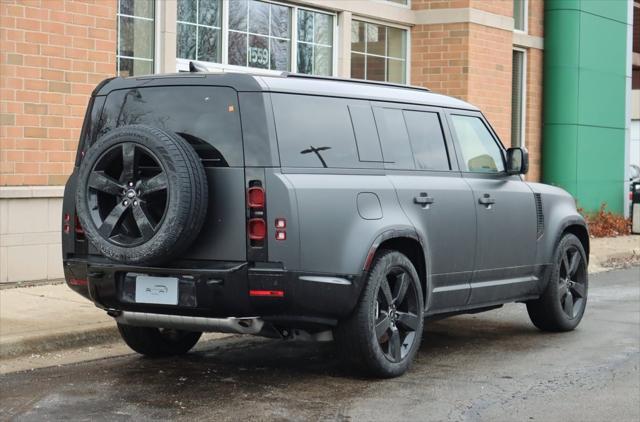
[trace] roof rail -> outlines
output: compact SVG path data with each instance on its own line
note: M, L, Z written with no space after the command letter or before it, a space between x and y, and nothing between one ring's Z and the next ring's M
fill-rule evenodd
M282 72L282 76L285 77L302 78L315 79L333 81L338 81L356 83L367 84L371 84L399 88L409 89L430 92L430 88L395 83L387 82L366 80L346 78L324 76L320 76L296 73L286 72Z

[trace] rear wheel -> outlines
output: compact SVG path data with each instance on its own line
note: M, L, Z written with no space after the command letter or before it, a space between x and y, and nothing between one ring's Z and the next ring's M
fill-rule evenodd
M203 333L171 329L164 329L148 327L139 327L121 324L118 324L118 329L122 338L130 348L139 353L151 357L158 357L178 355L184 354L194 347Z
M579 239L574 234L565 234L557 245L554 258L554 265L546 288L542 296L538 299L527 303L527 309L531 320L535 326L542 330L555 332L573 330L580 322L586 309L588 286L588 276L586 255Z
M339 348L346 362L350 363L369 375L380 377L393 377L401 375L410 367L420 345L423 326L423 297L418 275L411 261L404 255L395 251L381 251L377 256L367 279L362 296L352 316L341 322L335 333Z

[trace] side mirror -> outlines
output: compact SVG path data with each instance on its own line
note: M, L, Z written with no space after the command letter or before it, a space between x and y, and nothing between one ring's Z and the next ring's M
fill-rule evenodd
M516 147L507 149L507 174L527 174L529 166L528 152L525 148Z

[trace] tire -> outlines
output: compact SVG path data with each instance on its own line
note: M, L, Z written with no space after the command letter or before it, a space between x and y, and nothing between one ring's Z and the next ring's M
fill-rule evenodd
M131 125L114 129L98 140L87 152L80 165L76 195L76 205L77 215L88 239L104 255L114 260L129 264L157 264L171 260L186 249L197 237L205 220L208 200L208 191L206 175L197 153L184 139L177 135L160 129L142 125Z
M164 357L185 354L195 346L201 336L202 332L195 332L179 330L132 326L118 323L118 329L121 336L125 342L131 349L140 354L150 357Z
M539 299L527 302L527 311L532 322L539 330L554 332L570 331L576 328L583 317L587 302L588 290L588 276L586 255L583 246L577 237L572 234L565 234L558 243L554 253L553 266L545 290Z
M382 250L377 255L367 278L362 295L352 315L340 323L335 331L337 345L345 363L368 376L387 378L399 376L406 372L410 366L419 348L422 336L424 308L421 284L416 270L411 261L404 255L396 251ZM406 285L404 295L399 295L403 278Z

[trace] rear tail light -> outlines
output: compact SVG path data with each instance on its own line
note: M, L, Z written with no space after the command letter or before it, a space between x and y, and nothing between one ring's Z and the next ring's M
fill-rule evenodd
M265 193L263 188L259 186L253 186L248 189L248 206L253 209L260 208L264 208L265 202Z
M265 247L265 241L267 233L266 214L266 195L261 180L254 179L249 181L246 194L247 198L247 233L249 244L251 248L258 248L256 251Z
M263 241L266 236L266 225L264 219L260 218L253 218L249 220L248 227L248 235L250 240L257 241Z
M275 239L279 241L283 241L287 239L286 230L287 223L285 218L276 218L275 223L275 229L276 227L275 235Z
M79 238L84 238L84 234L85 234L83 227L82 227L78 217L79 216L75 215L74 221L75 225L74 223L75 228L74 229Z
M65 213L63 217L63 231L65 234L69 234L71 230L70 221L70 215L69 213Z

